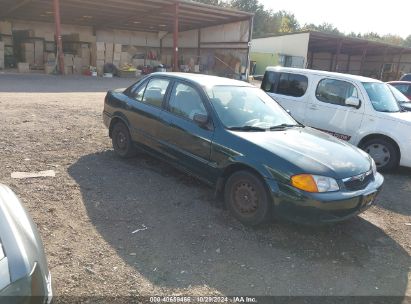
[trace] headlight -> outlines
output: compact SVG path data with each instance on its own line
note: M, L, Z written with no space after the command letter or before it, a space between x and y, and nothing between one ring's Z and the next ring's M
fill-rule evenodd
M307 192L315 193L332 192L337 191L340 189L336 180L332 178L328 177L305 174L301 175L296 175L291 178L291 183L294 187Z
M375 162L371 157L371 165L374 177L375 175L376 177L377 171L377 167Z

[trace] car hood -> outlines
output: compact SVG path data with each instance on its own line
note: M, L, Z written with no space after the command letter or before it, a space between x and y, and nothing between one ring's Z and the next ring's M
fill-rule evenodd
M296 167L294 174L306 173L332 177L337 179L341 179L361 174L370 170L371 166L370 159L366 153L348 143L342 141L332 136L308 127L303 128L294 128L281 131L253 132L235 132L236 135L274 154L278 157L291 163Z

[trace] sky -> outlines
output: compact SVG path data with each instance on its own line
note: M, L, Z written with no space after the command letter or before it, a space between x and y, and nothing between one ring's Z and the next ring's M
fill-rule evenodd
M262 0L258 1L267 8L271 8L274 11L285 10L294 14L301 25L308 23L321 24L325 22L332 24L341 31L347 33L352 31L357 33L376 32L381 35L390 34L395 34L405 38L411 34L411 0L393 0L389 1L373 0L346 0L342 1L330 0L288 0L284 1Z

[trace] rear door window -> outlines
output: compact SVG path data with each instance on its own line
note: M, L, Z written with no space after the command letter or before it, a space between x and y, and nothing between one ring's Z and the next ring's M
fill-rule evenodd
M185 118L190 120L194 120L194 115L198 114L207 115L207 112L201 97L197 91L197 90L190 86L182 83L177 82L172 90L169 102L169 108L170 112L174 114Z
M277 93L280 94L288 96L296 97L300 97L304 95L307 89L308 85L308 79L306 76L302 75L286 73L282 73L280 77Z
M166 79L152 78L154 79L151 79L144 91L144 93L141 101L144 103L157 107L161 108L163 103L164 98L170 81ZM137 99L139 95L142 92L137 92Z
M264 77L261 88L267 92L279 94L287 96L298 97L302 97L306 93L308 86L308 78L303 75L288 73L282 73L267 71Z
M353 97L358 98L358 92L355 86L349 82L333 79L322 79L319 83L316 90L316 96L319 101L326 103L338 105L345 106L345 102L349 97Z

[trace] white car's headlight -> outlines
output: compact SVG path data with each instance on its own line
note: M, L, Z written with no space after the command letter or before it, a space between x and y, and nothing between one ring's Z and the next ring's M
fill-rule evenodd
M328 177L314 175L306 174L296 175L291 178L291 184L295 187L301 190L308 192L316 193L331 192L339 191L340 189L336 180L332 178Z

